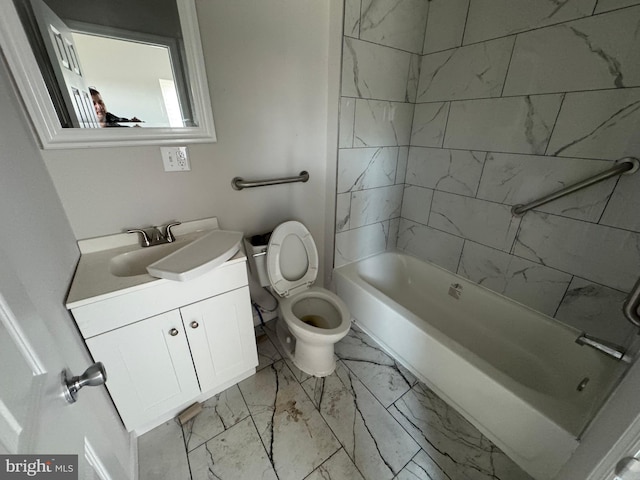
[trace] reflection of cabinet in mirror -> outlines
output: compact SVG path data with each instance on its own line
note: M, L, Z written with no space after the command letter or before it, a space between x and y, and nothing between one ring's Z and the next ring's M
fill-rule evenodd
M123 0L15 0L0 4L0 44L44 148L60 148L117 145L169 144L216 141L195 8L194 0L165 0L132 2ZM139 128L96 129L96 118L88 94L89 85L100 91L107 106L117 117L140 118ZM111 65L107 51L117 52L115 62ZM159 63L149 63L157 57Z

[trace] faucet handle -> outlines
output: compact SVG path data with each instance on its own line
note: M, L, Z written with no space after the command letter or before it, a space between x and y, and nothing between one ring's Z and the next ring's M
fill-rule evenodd
M174 222L167 224L165 227L165 237L166 241L170 243L175 241L175 237L171 229L173 227L181 224L181 222Z
M130 234L133 233L140 233L141 235L141 246L144 247L148 247L151 245L151 241L146 231L142 229L129 229L125 232Z

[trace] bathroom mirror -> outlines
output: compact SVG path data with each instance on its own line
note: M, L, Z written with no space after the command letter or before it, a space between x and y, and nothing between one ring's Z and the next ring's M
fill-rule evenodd
M49 0L8 0L0 3L0 47L28 112L42 148L82 148L100 146L161 145L216 141L213 119L194 0ZM94 109L95 91L99 93L111 115L105 120L100 110Z

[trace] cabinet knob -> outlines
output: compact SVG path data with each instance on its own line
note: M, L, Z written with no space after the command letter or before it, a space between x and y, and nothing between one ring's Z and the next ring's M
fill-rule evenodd
M198 322L194 320L190 324L191 328L195 329L198 328L199 324Z
M173 336L177 336L179 332L176 328L172 328L169 332L170 335Z

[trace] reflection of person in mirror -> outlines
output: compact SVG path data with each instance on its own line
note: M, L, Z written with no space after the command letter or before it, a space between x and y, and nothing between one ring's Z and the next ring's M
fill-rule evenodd
M114 115L108 111L99 91L93 88L89 88L97 118L101 127L121 127L120 122L142 122L141 120L135 117L130 119Z

